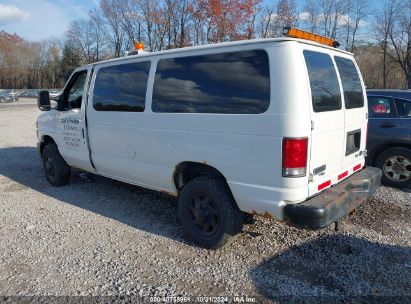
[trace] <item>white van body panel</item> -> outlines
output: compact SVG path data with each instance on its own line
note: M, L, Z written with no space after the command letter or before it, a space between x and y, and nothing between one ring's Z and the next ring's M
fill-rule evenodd
M83 162L71 152L64 149L60 151L64 159L72 166L129 183L178 195L174 177L176 167L183 162L194 162L208 165L216 169L224 176L241 211L266 215L280 220L284 217L283 208L286 204L298 203L319 192L317 187L324 179L331 178L335 184L339 175L345 167L352 167L353 159L344 159L346 125L353 129L366 126L366 105L348 117L344 117L344 110L318 115L312 109L309 80L303 54L304 48L353 59L349 53L298 39L285 38L237 42L144 54L97 63L86 68L93 72L89 88L84 97L81 113L87 113L87 138L83 144L89 145L92 163ZM270 74L270 106L266 112L257 114L154 113L151 108L155 70L159 59L254 49L265 50L269 56ZM151 64L146 95L146 104L144 112L114 112L96 111L93 107L93 88L99 69L103 67L149 60ZM307 173L305 177L291 178L282 177L282 142L284 137L308 138ZM62 143L61 134L52 130L57 129L58 111L53 110L41 115L39 119L39 141L45 134L53 137L60 149ZM327 176L311 177L312 169L323 164L325 159L328 166ZM336 153L327 153L327 147L331 147ZM354 160L363 163L363 155Z
M342 105L341 110L321 112L316 113L312 106L310 109L312 124L311 145L310 172L311 176L309 186L309 196L314 195L320 191L318 187L324 183L330 180L332 186L354 173L353 167L358 166L361 168L365 165L366 136L368 119L367 118L368 109L364 83L358 68L352 55L342 54L337 50L333 51L327 50L326 51L307 45L302 47L304 49L331 55L336 70L340 88ZM343 86L339 72L335 61L335 57L340 57L348 59L354 63L360 78L364 103L362 107L350 109L346 109L346 102L343 90ZM361 139L359 152L345 155L347 143L347 133L359 129L361 130ZM320 174L315 174L314 170L326 164L326 169ZM339 177L343 172L348 172L344 177ZM311 99L308 104L312 104ZM307 96L311 96L311 92Z

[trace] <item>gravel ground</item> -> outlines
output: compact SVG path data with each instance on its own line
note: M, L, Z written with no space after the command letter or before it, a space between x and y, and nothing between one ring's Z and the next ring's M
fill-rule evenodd
M65 187L54 188L46 181L36 149L35 121L38 111L33 101L22 100L17 103L0 105L0 296L47 295L70 296L74 295L141 296L189 296L192 301L198 296L228 296L231 301L234 295L247 295L259 301L275 302L333 300L339 297L353 296L368 301L369 299L402 302L411 300L411 190L402 191L383 187L353 215L343 220L343 232L334 232L332 227L319 231L303 231L268 219L256 217L254 224L245 226L243 232L236 241L216 252L199 248L187 241L182 228L176 220L176 199L167 195L96 176L92 182L80 177L80 172L73 172L72 183Z

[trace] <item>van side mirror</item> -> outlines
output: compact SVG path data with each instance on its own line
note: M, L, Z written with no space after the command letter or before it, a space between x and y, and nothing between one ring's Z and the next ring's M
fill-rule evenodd
M47 90L43 90L39 92L37 97L38 107L41 111L48 111L51 109L50 96L48 91Z

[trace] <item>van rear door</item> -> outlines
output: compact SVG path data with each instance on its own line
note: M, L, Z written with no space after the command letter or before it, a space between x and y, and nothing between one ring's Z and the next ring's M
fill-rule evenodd
M353 60L346 57L336 56L334 57L341 83L343 92L343 96L345 117L344 146L342 168L342 179L361 169L364 164L364 153L366 146L367 120L367 114L368 110L366 106L365 91L356 66Z
M324 53L308 50L303 51L306 64L310 86L312 106L311 109L311 147L310 160L308 161L310 181L309 186L309 195L311 196L337 182L338 178L342 171L342 166L345 148L344 145L345 128L344 113L340 85L333 59L328 53Z

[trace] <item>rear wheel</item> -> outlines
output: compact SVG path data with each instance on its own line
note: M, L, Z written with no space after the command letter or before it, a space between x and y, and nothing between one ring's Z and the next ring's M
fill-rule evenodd
M188 235L199 245L206 248L220 248L241 231L243 224L243 214L238 208L225 182L220 178L216 177L202 176L190 180L183 188L180 194L178 203L180 220Z
M59 152L56 144L49 144L44 148L43 155L43 165L46 175L47 180L54 186L62 186L67 184L70 182L71 174L71 169L69 165L65 161L62 157Z
M411 186L411 150L406 148L392 148L387 150L380 154L376 161L376 166L382 169L383 172L382 183L389 186L401 188Z

